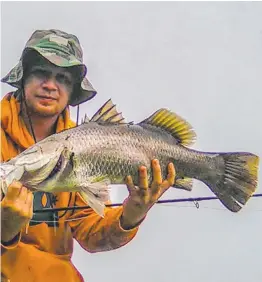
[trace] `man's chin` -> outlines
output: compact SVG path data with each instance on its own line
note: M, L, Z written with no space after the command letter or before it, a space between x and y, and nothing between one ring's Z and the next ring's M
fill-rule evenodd
M58 113L60 112L58 112L56 107L50 106L39 106L35 108L35 113L36 113L41 116L46 117L52 117L60 114Z

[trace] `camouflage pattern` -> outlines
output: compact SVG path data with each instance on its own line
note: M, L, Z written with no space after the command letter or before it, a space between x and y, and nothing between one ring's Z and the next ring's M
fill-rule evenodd
M83 76L81 83L80 89L74 92L69 102L70 106L75 106L89 100L95 96L97 92L96 91L86 77L87 68L83 62L83 53L78 39L75 35L69 34L59 30L52 29L50 30L36 30L27 42L20 58L19 62L1 81L10 85L14 87L21 88L21 82L23 75L23 60L24 56L28 51L33 50L38 52L42 56L48 60L52 63L60 67L82 66L84 71Z

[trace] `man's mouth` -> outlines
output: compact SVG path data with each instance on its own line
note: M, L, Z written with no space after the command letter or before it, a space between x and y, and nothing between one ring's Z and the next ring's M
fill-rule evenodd
M42 95L37 95L37 98L47 100L58 100L56 98L52 96Z

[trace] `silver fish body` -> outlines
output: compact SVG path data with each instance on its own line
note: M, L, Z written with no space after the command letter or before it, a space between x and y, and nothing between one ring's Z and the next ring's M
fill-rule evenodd
M138 125L102 125L90 122L79 126L75 128L54 136L59 144L61 143L73 153L72 160L72 169L69 179L73 179L76 172L80 174L82 179L87 179L91 182L101 177L110 179L110 184L123 184L127 175L131 174L136 185L138 182L138 166L143 165L150 169L151 160L155 158L159 159L163 173L164 178L167 174L167 164L172 161L176 167L177 179L188 177L203 180L206 175L210 175L219 165L223 166L222 157L218 160L213 158L219 154L211 154L194 151L178 144L177 141L165 132L156 132ZM61 185L64 186L64 180L62 180L66 175L65 170L61 178ZM151 171L149 170L149 177L152 178Z
M124 123L109 100L90 121L86 121L77 127L52 135L32 146L10 161L1 165L2 189L5 193L8 186L14 178L21 181L28 188L50 192L79 191L88 204L98 213L102 215L105 202L109 200L108 184L124 184L126 175L132 175L135 184L138 184L138 166L143 165L150 169L152 159L159 159L164 179L167 174L167 166L169 162L173 162L176 169L176 187L188 190L192 190L192 179L197 179L205 183L218 197L223 204L230 210L235 212L240 210L254 192L257 185L257 175L258 157L254 154L242 152L238 153L209 153L193 150L188 147L196 136L188 123L173 113L165 109L160 110L139 124ZM150 180L152 179L151 170L148 170Z

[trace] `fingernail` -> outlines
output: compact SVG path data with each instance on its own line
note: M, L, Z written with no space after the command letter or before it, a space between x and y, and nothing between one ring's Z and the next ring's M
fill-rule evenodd
M22 188L22 186L23 186L21 182L20 182L15 179L13 180L11 185L18 188Z
M159 163L158 159L154 159L153 162L154 165L158 165Z
M130 182L131 182L131 178L132 179L130 175L127 176L127 181Z

